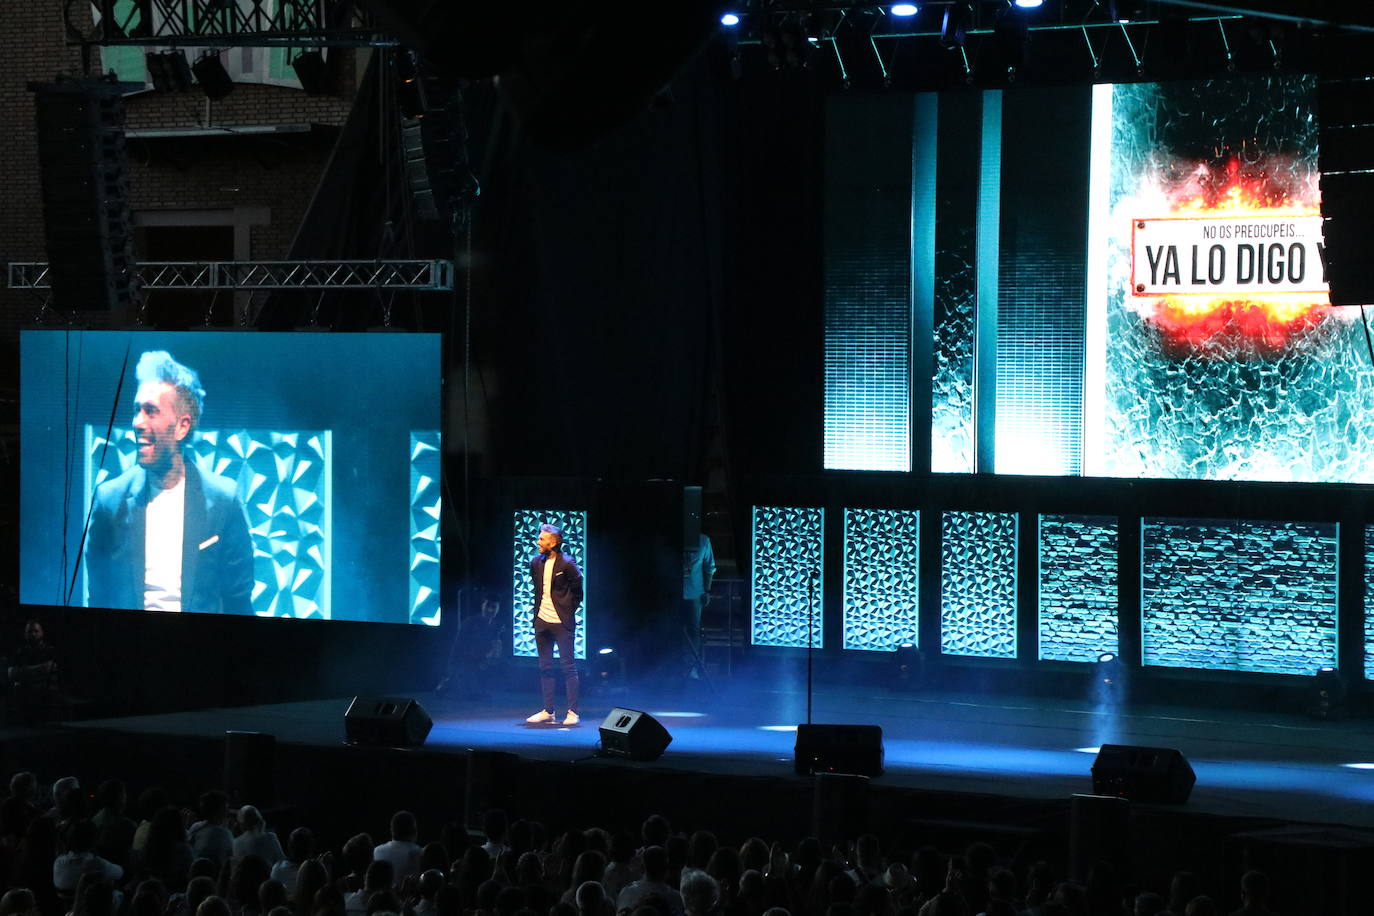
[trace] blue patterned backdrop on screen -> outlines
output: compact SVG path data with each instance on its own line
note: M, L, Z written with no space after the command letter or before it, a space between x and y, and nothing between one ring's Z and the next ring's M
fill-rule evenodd
M1016 654L1017 560L1017 516L1013 513L952 511L944 513L942 520L941 615L941 654L985 657L1014 658Z
M545 510L523 509L513 511L513 585L511 611L513 656L537 657L532 623L534 592L529 565L538 552L536 544L541 524L552 524L561 528L564 535L563 550L577 563L583 574L584 599L575 616L576 626L574 652L575 658L586 659L587 610L590 590L586 548L587 540L587 512L578 510Z
M892 650L904 642L918 643L919 577L919 510L844 509L844 534L843 649Z
M1142 520L1142 663L1157 666L1313 675L1320 666L1337 664L1337 524L1328 523L1261 522L1147 518Z
M410 433L410 511L409 622L435 626L440 625L440 576L441 456L439 430Z
M246 509L254 553L253 613L258 616L330 619L332 615L331 580L331 435L329 431L201 430L189 447L198 465L212 473L237 481L237 492ZM107 449L104 438L88 425L86 429L86 507L96 486L132 467L136 460L136 441L131 429L113 429Z
M1115 517L1107 517L1045 514L1039 520L1039 656L1045 660L1094 662L1104 653L1119 652L1118 577L1118 523Z
M823 594L824 510L820 508L755 506L753 512L752 539L752 613L751 640L754 645L800 647L808 646L808 615L812 620L811 643L816 649L823 646Z

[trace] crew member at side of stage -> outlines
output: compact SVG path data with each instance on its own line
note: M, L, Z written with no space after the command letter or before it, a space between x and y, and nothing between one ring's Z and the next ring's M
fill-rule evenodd
M570 726L578 724L579 685L574 648L576 620L574 616L583 599L583 583L581 570L570 556L562 550L564 533L556 525L542 524L538 539L539 555L529 563L534 592L532 621L539 661L543 708L525 720L532 725L555 722L555 684L553 652L556 645L563 674L568 711L561 724Z

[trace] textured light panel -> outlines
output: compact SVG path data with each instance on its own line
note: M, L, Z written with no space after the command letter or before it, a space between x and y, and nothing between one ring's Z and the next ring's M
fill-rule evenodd
M843 648L893 651L903 642L918 643L919 551L919 510L846 509L844 516Z
M1220 521L1149 518L1142 520L1142 660L1145 665L1311 675L1321 666L1337 664L1337 525L1282 522Z
M199 467L236 482L238 495L245 505L254 552L253 614L261 617L331 618L331 531L330 498L331 433L327 431L201 430L189 448ZM136 442L132 429L113 429L108 450L103 437L89 424L86 428L87 454L87 508L96 486L136 464Z
M410 441L410 513L409 622L435 626L440 625L440 580L441 456L439 431L411 432Z
M815 648L822 648L824 521L824 510L820 508L755 506L753 512L752 539L751 644L766 646L808 647L808 616L812 620L811 643Z
M1118 524L1116 518L1046 514L1039 518L1039 657L1044 660L1094 662L1104 653L1119 653L1118 574Z
M944 513L942 520L941 615L941 653L947 655L1012 658L1016 656L1017 516L1013 513L951 511Z
M1364 678L1374 681L1374 526L1365 526L1365 555L1364 578L1365 585L1364 602Z
M584 599L576 614L574 653L576 658L586 658L586 632L589 585L586 549L587 537L587 513L579 510L524 510L514 510L513 546L513 585L511 609L513 656L537 657L532 623L534 592L529 565L539 552L536 546L541 524L552 524L561 528L564 534L563 550L577 563L583 574Z

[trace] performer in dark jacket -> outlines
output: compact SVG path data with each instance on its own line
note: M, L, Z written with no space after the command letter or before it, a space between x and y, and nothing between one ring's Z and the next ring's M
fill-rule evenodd
M197 374L161 350L142 355L135 372L139 385L133 425L137 441L137 463L117 477L98 486L94 495L86 555L88 604L95 607L250 614L253 585L253 550L246 514L232 481L199 468L182 450L198 425L204 395Z
M555 691L553 649L557 647L563 673L567 704L567 712L562 725L577 725L581 719L578 713L579 683L574 652L575 614L583 599L582 573L572 558L562 551L563 533L557 526L545 524L540 527L538 543L539 555L529 563L534 588L533 623L540 668L543 708L525 720L532 725L555 722L557 718L554 711Z

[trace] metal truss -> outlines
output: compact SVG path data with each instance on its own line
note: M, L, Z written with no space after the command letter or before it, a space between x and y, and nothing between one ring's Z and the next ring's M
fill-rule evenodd
M176 47L181 46L246 47L327 47L396 46L396 39L370 24L370 19L350 0L94 0L97 24L90 33L78 25L84 13L80 6L93 0L67 0L64 15L72 40L83 45Z
M454 262L450 260L379 260L323 261L298 261L144 262L136 265L139 284L144 290L263 290L286 289L407 289L421 291L445 291L453 289ZM48 264L40 262L11 262L9 266L9 287L15 289L49 289Z

